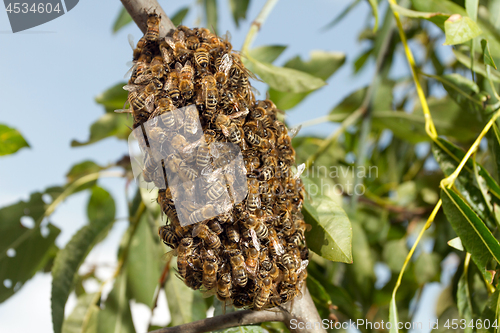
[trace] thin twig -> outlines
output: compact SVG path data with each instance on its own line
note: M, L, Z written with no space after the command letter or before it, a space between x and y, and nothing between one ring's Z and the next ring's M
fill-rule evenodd
M125 8L131 16L134 21L144 34L147 30L147 24L148 14L153 13L159 14L161 16L160 31L160 36L163 37L171 30L176 28L162 8L156 0L120 0Z

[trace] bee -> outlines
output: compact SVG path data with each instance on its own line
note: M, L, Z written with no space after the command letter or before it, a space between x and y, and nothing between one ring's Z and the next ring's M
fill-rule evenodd
M230 298L231 296L231 289L232 281L230 273L222 273L217 281L217 298L221 301L225 301L225 300Z
M196 64L202 71L206 71L208 69L209 65L209 57L210 57L207 49L203 46L195 50L194 55L194 60Z
M296 283L297 279L297 274L295 268L295 261L293 256L288 253L285 253L281 258L281 263L280 263L284 268L284 281L287 282L292 283Z
M239 243L240 239L240 234L238 230L236 225L232 224L234 225L228 225L226 228L226 235L229 241L230 242L235 243Z
M221 169L225 167L231 163L232 159L230 155L228 154L223 154L212 162L215 169Z
M175 107L172 101L169 97L164 97L166 98L161 98L157 103L157 107L155 111L155 113L159 114L160 119L163 124L167 129L172 130L175 128L176 123L176 119L175 115L173 111Z
M203 138L199 140L189 143L183 135L179 134L175 134L170 141L171 145L180 156L187 163L192 163L195 159L195 155L193 152L196 147L200 144Z
M257 178L261 181L267 181L273 178L275 172L274 170L276 169L271 166L265 166L265 167L255 170L255 172L254 172L257 176Z
M264 219L262 218L263 214L262 210L259 209L256 213L259 214L260 218L254 217L255 216L249 214L244 223L247 228L255 230L256 235L259 239L263 240L268 238L269 230L266 226L264 222Z
M193 96L194 90L193 80L194 76L194 70L192 66L190 61L188 60L183 67L180 63L176 63L176 69L180 74L179 89L182 95L186 100L191 98Z
M183 238L180 242L178 249L178 253L177 266L179 274L184 278L186 278L187 269L188 265L188 258L192 255L194 242L193 238L192 238L186 237L188 238Z
M216 258L212 251L208 250L207 253L208 253L204 259L203 264L203 274L202 283L204 287L208 290L214 288L217 282L217 277L218 263Z
M211 114L213 113L217 105L218 94L218 90L216 88L216 83L215 79L213 75L208 74L204 76L202 80L203 94L203 98L205 102L205 106L208 113Z
M217 71L215 75L215 80L217 84L217 88L221 89L226 85L227 79L229 75L229 70L231 69L232 65L232 59L230 54L226 53L221 57L217 58L215 64Z
M281 303L285 303L291 300L297 296L301 294L300 290L296 284L292 283L283 283L283 288L280 293Z
M188 107L185 111L185 124L184 128L185 132L186 133L190 135L195 135L200 129L200 122L197 110L193 105L192 107Z
M194 51L195 50L202 46L201 45L199 38L195 36L191 36L186 39L186 44L187 48Z
M196 155L196 164L198 168L202 169L206 167L210 163L211 157L210 152L210 148L206 145L200 145L198 148Z
M248 277L246 273L245 262L244 258L239 249L229 250L230 259L230 263L232 268L232 272L233 280L235 284L241 287L245 287L248 281Z
M138 76L137 77L134 81L134 83L139 84L150 81L153 79L161 79L166 73L166 68L163 64L163 60L161 56L156 56L152 61L148 69L142 74Z
M168 45L165 40L166 39L161 39L159 45L160 53L164 62L165 65L170 64L172 61L172 56L173 58L172 51L169 50Z
M144 177L144 180L147 182L151 182L152 180L151 176L152 176L157 169L158 167L158 163L149 155L147 155L145 161L143 173Z
M161 190L159 191L157 200L162 210L172 222L175 228L180 227L176 210L175 211L175 206L170 193L170 188L165 189L167 190ZM177 235L181 238L182 238L183 234L179 234L176 229L175 231Z
M155 14L150 14L147 20L147 30L144 36L145 39L149 41L154 41L158 39L159 38L159 34L160 20L161 20L160 16L159 16Z
M202 239L210 249L216 249L221 246L221 242L218 236L205 225L206 224L200 223L202 224L197 224L193 230L193 237L198 237ZM190 215L190 223L194 214L201 214L201 217L205 220L210 217L207 217L209 214L211 218L214 215L209 207L212 205L209 205L198 210L194 212ZM197 220L201 220L198 216ZM212 208L213 210L213 205Z
M178 102L180 98L179 82L180 78L179 72L176 70L172 70L174 71L169 72L167 79L164 86L164 90L166 90L169 96L174 102Z
M158 127L154 127L149 129L148 134L148 141L152 150L151 149L151 153L153 153L153 157L158 160L160 160L162 156L161 157L162 149L162 145L165 141L167 136L166 137L166 133L162 128Z
M185 63L185 62L190 55L191 55L192 51L188 49L185 43L183 34L182 32L176 36L172 36L176 38L169 37L165 37L165 41L170 47L173 51L174 58L181 63Z
M247 201L247 207L249 211L253 212L258 208L260 208L261 203L260 199L259 186L259 182L254 178L249 180L248 186L249 192L248 190Z
M265 278L261 281L259 281L258 285L258 289L254 299L254 308L255 310L259 310L263 308L267 302L270 294L271 294L272 282L273 281L269 278Z
M255 248L246 248L246 258L245 263L248 274L255 277L258 270L259 260L258 261L259 255L259 251Z
M158 232L160 237L166 245L167 245L173 248L177 246L178 240L177 236L173 230L173 229L172 225L164 225L160 227L159 228Z
M221 180L217 180L217 181L210 185L210 186L207 191L207 198L212 201L214 201L218 199L225 193L226 193L226 187L219 181Z
M234 144L244 144L244 141L242 141L241 129L233 122L232 123L231 119L240 117L246 115L247 111L241 111L234 114L228 116L223 114L218 115L215 121L215 125L220 128L224 135ZM246 146L242 149L245 150Z
M212 231L217 235L220 235L224 230L221 226L219 222L215 219L212 219L207 222L207 225L210 229Z
M141 38L139 40L135 48L134 45L132 35L129 35L128 40L129 38L129 42L133 50L133 60L135 61L140 58L141 54L143 54L144 49L146 45L146 39L144 36Z
M138 111L144 108L149 113L153 112L152 108L155 96L158 90L161 89L161 83L155 82L150 83L141 91L134 90L129 93L129 97L128 99L133 110ZM134 89L133 87L129 89Z
M269 246L269 251L271 255L273 258L277 258L283 254L285 252L281 241L278 237L276 232L274 228L270 228L269 230L268 228L268 238L271 244L270 248Z

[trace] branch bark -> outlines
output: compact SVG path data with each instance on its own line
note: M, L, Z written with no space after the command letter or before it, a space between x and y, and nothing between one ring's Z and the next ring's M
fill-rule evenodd
M148 14L152 13L156 13L161 16L160 31L160 37L164 37L169 31L176 28L162 8L158 3L157 0L120 0L125 8L131 16L134 21L144 34L147 30L147 24Z

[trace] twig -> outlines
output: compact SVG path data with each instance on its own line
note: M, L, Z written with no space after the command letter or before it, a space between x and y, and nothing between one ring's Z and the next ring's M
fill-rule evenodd
M247 54L247 52L254 40L258 31L261 29L262 24L263 24L274 7L277 4L278 0L268 0L257 17L252 23L248 32L241 50L241 54Z
M134 21L144 34L147 30L147 24L148 14L152 13L156 13L161 16L160 31L160 36L162 37L166 35L169 31L176 28L162 8L158 3L157 0L120 0L125 8L131 16Z

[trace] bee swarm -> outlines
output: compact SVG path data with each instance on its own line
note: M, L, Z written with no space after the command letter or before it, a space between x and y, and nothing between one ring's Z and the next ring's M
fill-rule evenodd
M152 13L148 20L148 30L138 43L134 51L134 69L128 85L130 110L133 115L135 129L157 116L158 136L151 135L149 142L142 144L152 147L166 141L179 150L173 152L160 163L152 156L145 156L143 175L145 180L157 182L159 176L168 186L159 190L158 201L169 222L158 230L163 242L177 251L178 274L190 288L211 291L222 301L237 307L259 310L280 305L296 297L307 275L308 253L304 234L306 227L301 211L303 196L303 185L299 177L292 174L291 167L295 162L295 153L285 125L277 119L277 109L270 100L256 101L249 82L250 73L245 68L238 53L233 53L230 41L218 37L205 28L189 29L182 25L163 38L159 37L159 17ZM202 177L200 168L208 166L215 168L224 167L224 157L233 158L230 152L216 159L207 146L199 146L187 153L182 148L189 133L193 134L198 132L209 142L229 142L240 148L244 163L244 174L248 193L243 201L230 206L228 211L207 219L215 205L200 206L197 202L184 203L190 216L183 216L193 224L182 226L179 220L180 213L175 207L171 188L165 176L165 168L176 168L181 178L192 180ZM196 196L215 201L230 186L242 186L236 182L225 184L206 180L204 189L196 191ZM195 104L202 128L197 129L191 122L181 120L174 110ZM165 128L173 130L175 134L154 143L155 137L161 137Z

